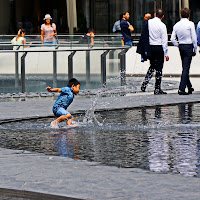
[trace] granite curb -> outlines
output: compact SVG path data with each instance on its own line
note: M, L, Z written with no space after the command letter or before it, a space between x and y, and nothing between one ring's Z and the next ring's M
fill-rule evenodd
M75 98L74 102L69 106L68 111L74 114L85 113L85 111L91 108L95 99L96 103L94 110L97 111L113 110L128 109L147 107L162 106L179 104L190 103L196 103L200 102L200 92L196 92L191 95L185 96L172 93L165 95L154 95L147 93L141 93L133 94L126 96L103 97L83 98ZM0 102L0 113L4 113L0 117L0 123L14 121L39 118L50 117L54 117L52 110L53 105L56 100L49 100L39 101L36 100L32 101L10 102Z

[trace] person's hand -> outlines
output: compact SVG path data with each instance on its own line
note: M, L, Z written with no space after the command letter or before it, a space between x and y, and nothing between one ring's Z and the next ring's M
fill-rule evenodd
M94 33L90 33L90 37L93 38L95 37L95 34Z
M129 28L130 31L134 31L134 29L132 25L130 25Z
M23 48L29 48L31 46L26 46ZM32 45L32 41L31 43L28 44L31 45Z
M46 86L46 90L48 90L48 92L52 92L52 88L48 86L47 88Z
M196 56L196 54L194 51L192 56L194 56L192 57Z
M169 56L164 57L166 58L166 61L169 61Z
M21 29L18 30L18 35L21 35Z

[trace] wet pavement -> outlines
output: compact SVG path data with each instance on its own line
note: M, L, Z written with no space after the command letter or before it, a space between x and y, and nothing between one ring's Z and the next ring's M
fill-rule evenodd
M62 197L68 197L80 199L92 199L149 200L199 200L200 192L200 178L187 177L177 174L167 174L155 173L136 168L119 168L112 166L106 166L99 163L80 160L74 160L66 157L50 156L42 154L19 150L12 150L0 148L0 188L4 188L22 191L27 191L48 194L58 195ZM200 91L195 84L195 91L192 95L186 96L179 96L177 93L177 84L173 84L171 90L168 95L153 95L152 91L145 93L130 93L124 96L107 96L103 93L98 98L90 94L90 98L78 97L74 101L68 110L73 113L83 113L90 108L95 99L96 102L95 110L114 110L128 108L150 107L157 105L170 105L184 103L200 102ZM0 110L1 114L0 119L1 123L3 122L44 117L52 117L52 107L55 101L48 97L44 100L35 99L28 101L6 101L0 102ZM3 194L1 189L0 190L0 195Z

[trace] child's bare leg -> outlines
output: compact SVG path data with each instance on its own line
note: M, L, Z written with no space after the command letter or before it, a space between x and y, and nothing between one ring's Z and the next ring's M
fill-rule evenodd
M67 126L71 125L73 120L74 120L74 117L72 117L72 118L67 120L67 123L66 121Z
M77 125L75 124L72 125L72 121L74 120L74 117L70 118L72 119L68 119L66 124L68 125L66 126L77 127Z
M71 118L71 114L66 114L68 115L62 115L55 120L51 122L51 126L53 127L57 127L57 124L67 119Z

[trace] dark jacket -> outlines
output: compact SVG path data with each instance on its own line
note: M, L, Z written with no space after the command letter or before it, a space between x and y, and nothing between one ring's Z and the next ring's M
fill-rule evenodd
M141 36L139 42L137 46L137 50L135 51L140 54L141 54L141 55L145 62L146 61L151 57L150 47L149 40L149 36L148 21L145 21Z

